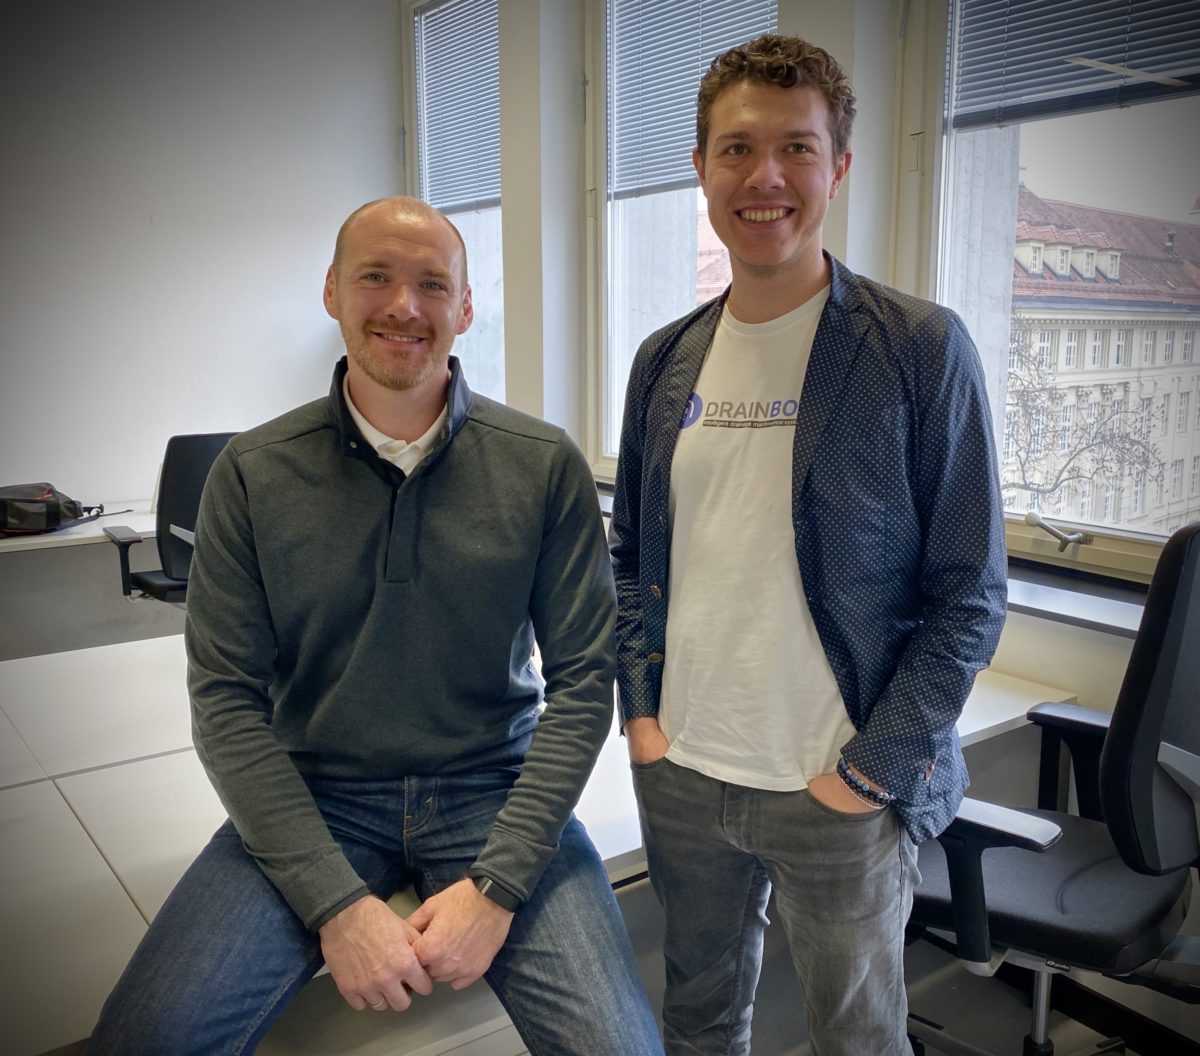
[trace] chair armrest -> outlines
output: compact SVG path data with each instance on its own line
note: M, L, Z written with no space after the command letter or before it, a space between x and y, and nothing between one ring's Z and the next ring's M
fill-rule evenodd
M1063 830L1055 823L1018 811L973 799L964 799L954 820L938 838L946 857L954 926L960 959L976 974L992 975L999 963L992 957L982 865L982 852L990 848L1007 847L1043 852L1061 838Z
M947 832L955 838L978 845L980 851L994 847L1015 847L1040 853L1052 846L1062 837L1062 828L1052 821L1017 810L978 800L968 798L963 801L955 818Z
M1099 760L1111 717L1109 713L1068 703L1046 702L1036 705L1027 712L1028 719L1041 729L1042 742L1039 775L1038 806L1042 809L1066 812L1068 802L1065 765L1061 756L1061 745L1066 743L1074 771L1076 793L1080 815L1091 820L1104 821L1099 788Z
M1111 713L1106 712L1076 704L1060 702L1043 702L1031 707L1027 713L1028 720L1041 728L1052 728L1068 731L1096 734L1102 741L1107 731L1111 718Z
M131 595L130 573L128 552L131 545L142 542L142 537L127 526L110 526L103 529L106 536L118 547L122 592L127 597Z

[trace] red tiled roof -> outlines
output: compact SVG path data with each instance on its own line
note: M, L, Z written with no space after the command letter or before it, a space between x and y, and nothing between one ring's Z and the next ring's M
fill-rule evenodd
M1060 277L1047 267L1038 275L1031 275L1014 261L1013 274L1014 307L1031 306L1043 301L1068 301L1090 306L1121 306L1151 309L1200 311L1200 225L1187 224L1041 198L1022 185L1018 196L1017 241L1037 241L1120 250L1119 279L1113 282L1105 277L1101 259L1095 278L1085 278L1073 269L1068 277Z

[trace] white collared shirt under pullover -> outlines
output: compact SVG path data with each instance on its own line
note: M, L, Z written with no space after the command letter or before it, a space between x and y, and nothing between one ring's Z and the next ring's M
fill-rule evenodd
M671 745L668 757L676 763L738 785L780 791L803 789L811 778L834 770L841 748L855 733L807 606L796 555L791 494L793 443L800 397L813 340L829 288L777 319L757 324L742 323L724 311L685 416L672 463L670 495L671 538L668 615L660 724Z

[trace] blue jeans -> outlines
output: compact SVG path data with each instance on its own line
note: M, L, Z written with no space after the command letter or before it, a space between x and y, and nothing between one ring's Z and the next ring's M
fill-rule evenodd
M276 1018L323 963L318 937L306 929L248 853L231 823L226 822L192 864L157 915L103 1009L88 1053L132 1056L251 1053ZM563 832L558 851L527 902L516 913L507 940L485 976L534 1056L661 1056L662 1048L606 872L582 825L573 817ZM335 839L370 890L385 899L411 882L422 900L463 878L483 846L516 775L502 772L376 782L309 780L310 789Z
M651 881L666 917L664 948L667 975L663 1014L666 1051L672 1056L748 1056L753 1002L761 965L767 901L773 886L778 910L804 995L811 1044L817 1056L911 1056L906 1034L907 1003L903 975L903 935L918 877L914 845L890 809L853 815L825 808L806 791L772 792L724 783L664 759L633 767Z

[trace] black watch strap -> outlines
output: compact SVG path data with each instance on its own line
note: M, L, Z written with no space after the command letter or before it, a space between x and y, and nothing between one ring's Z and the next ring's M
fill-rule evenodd
M520 899L506 888L485 876L476 876L472 879L478 891L490 900L502 908L510 912L515 912L522 904Z

